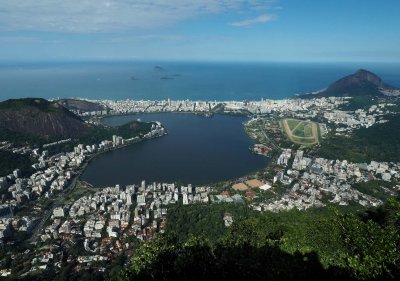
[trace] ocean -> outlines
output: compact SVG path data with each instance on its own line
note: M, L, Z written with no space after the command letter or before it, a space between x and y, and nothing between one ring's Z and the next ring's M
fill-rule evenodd
M233 63L211 62L142 62L77 62L63 63L59 62L45 63L0 63L0 101L12 98L32 97L55 98L77 97L92 99L141 99L152 100L169 99L212 100L243 100L280 99L292 97L296 94L311 92L325 87L336 80L346 75L351 74L360 68L368 69L380 76L389 84L400 87L400 64L344 63L340 64L304 63Z

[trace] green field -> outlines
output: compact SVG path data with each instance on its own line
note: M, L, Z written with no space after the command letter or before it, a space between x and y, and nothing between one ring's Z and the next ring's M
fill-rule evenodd
M306 145L310 145L315 144L315 139L313 138L308 138L310 139L306 138L298 137L293 137L293 142L300 144Z
M287 121L288 127L289 125L290 130L293 130L300 122L301 124L301 120L290 119L286 119Z
M296 144L307 145L307 146L312 145L319 143L319 127L318 123L313 122L309 121L292 119L283 119L281 122L282 129L283 129L290 140Z
M301 137L313 137L312 125L307 122L300 122L297 127L293 130L292 129L292 133L294 136Z

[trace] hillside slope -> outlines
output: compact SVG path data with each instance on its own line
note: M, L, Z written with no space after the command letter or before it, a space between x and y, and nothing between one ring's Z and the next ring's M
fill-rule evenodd
M321 90L314 94L301 95L300 98L314 98L332 96L346 96L350 97L367 96L396 96L400 95L400 89L389 85L384 82L380 77L373 73L367 70L361 69L354 73L342 78L331 84L328 88Z
M62 106L57 103L38 98L27 98L25 99L11 99L0 103L0 129L4 129L13 132L34 135L46 138L53 137L71 137L78 136L89 131L90 127L77 116Z

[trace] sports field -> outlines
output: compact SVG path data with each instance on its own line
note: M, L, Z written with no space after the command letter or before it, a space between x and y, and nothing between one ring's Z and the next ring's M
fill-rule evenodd
M318 128L318 123L303 120L291 119L284 119L281 121L281 125L288 137L293 143L310 146L319 143Z

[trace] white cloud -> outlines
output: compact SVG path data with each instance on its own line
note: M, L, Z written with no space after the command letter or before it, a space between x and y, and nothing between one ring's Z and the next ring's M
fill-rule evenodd
M269 22L274 20L277 18L276 15L270 14L264 14L255 18L239 21L230 23L230 25L240 27L250 26L256 24Z
M0 0L0 31L39 31L62 32L109 32L158 27L173 24L179 21L207 14L215 14L230 11L238 12L245 10L252 11L270 6L275 0Z

